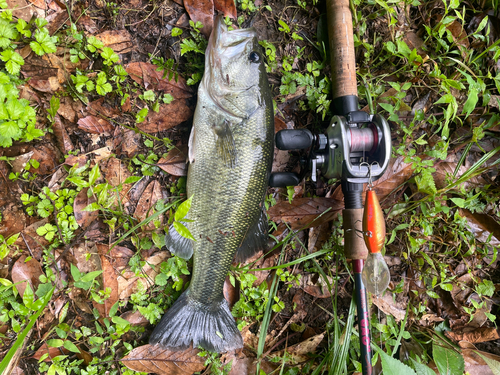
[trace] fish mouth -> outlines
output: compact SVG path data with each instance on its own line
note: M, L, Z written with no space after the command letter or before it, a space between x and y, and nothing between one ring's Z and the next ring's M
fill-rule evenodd
M247 43L257 36L257 32L254 28L240 29L228 31L227 25L224 22L224 18L220 15L215 18L214 27L210 36L206 52L211 58L211 63L214 63L216 67L220 68L222 58L229 59L243 52Z
M239 55L246 53L247 47L249 43L253 43L257 36L257 31L253 28L231 30L229 31L222 16L217 16L209 40L206 52L205 67L204 77L202 83L211 99L221 110L230 115L238 117L243 119L248 117L248 114L234 102L231 98L250 90L255 86L247 87L239 87L235 86L228 75L223 73L223 65Z

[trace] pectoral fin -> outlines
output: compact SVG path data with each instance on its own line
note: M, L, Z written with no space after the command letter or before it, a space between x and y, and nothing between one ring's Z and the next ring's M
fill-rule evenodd
M224 162L227 166L232 168L236 166L237 158L234 139L233 140L233 136L229 121L223 120L219 123L214 125L213 128L216 138L216 147L218 155Z
M261 250L266 250L269 236L268 233L268 222L266 213L263 209L259 218L254 225L250 227L243 241L237 251L235 256L235 260L240 263L251 257Z
M193 253L193 240L187 238L180 235L174 227L175 226L171 225L168 232L165 237L165 242L166 246L171 253L180 257L184 259L190 259Z

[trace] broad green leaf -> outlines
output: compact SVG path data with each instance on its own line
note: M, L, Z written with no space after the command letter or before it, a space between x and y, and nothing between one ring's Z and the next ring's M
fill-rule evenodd
M54 347L58 348L62 346L63 346L64 343L63 340L59 339L50 339L52 340L47 340L46 344L50 347Z
M142 179L142 176L131 176L127 178L124 182L124 184L134 183Z
M381 357L382 367L384 375L417 375L414 370L409 367L400 361L390 356L382 350L377 348L377 351Z
M94 271L90 272L83 276L80 280L84 282L89 282L93 280L100 275L103 271L101 270L99 271Z
M424 364L422 364L416 361L412 358L410 358L412 362L414 368L417 374L418 375L436 375L435 372L426 365Z
M76 345L70 341L66 340L63 345L64 347L65 348L70 351L76 353L80 353L80 351Z
M7 137L15 139L18 139L21 135L21 130L16 122L12 121L6 121L1 123L0 124L0 133L3 137Z
M186 238L191 239L195 241L195 239L187 228L181 223L177 221L174 221L173 225L177 232L182 236Z
M441 341L433 341L433 358L439 371L441 375L463 375L465 366L463 356L456 351L448 347L444 346L446 343L440 340Z
M479 355L486 363L490 368L493 374L496 375L500 375L500 362L497 361L487 357L476 351L474 352Z
M82 211L91 212L96 211L100 209L100 205L96 202L94 202L85 207Z
M77 267L75 265L71 264L70 271L71 269L71 274L75 282L81 279L81 273Z
M179 221L183 219L187 214L191 206L193 195L191 195L191 197L182 203L177 210L174 217L175 219L175 221Z
M34 301L34 293L29 282L26 282L26 288L22 297L23 298L23 302L25 306L31 309L32 306Z
M97 180L100 176L101 175L99 169L98 164L96 164L92 169L90 172L89 177L89 185L94 185Z
M465 200L462 198L451 198L451 202L452 200L458 207L463 208L465 207Z
M462 113L465 113L467 118L469 116L472 111L476 108L476 105L478 101L478 92L476 88L472 87L470 87L468 95L468 98L464 105Z

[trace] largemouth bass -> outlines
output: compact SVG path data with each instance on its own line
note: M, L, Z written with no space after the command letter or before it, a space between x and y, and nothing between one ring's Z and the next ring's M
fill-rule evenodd
M193 199L187 218L194 221L185 223L196 241L180 236L172 226L166 237L167 246L172 253L187 259L194 253L193 275L189 287L166 313L152 334L149 342L170 349L185 349L191 345L217 352L229 351L243 346L242 338L226 301L223 297L223 285L234 256L241 261L267 242L267 218L262 205L267 186L273 158L274 124L272 99L261 49L258 43L257 34L253 28L228 31L221 17L217 17L206 51L204 75L199 87L193 127L189 141L189 164L187 182L187 195Z

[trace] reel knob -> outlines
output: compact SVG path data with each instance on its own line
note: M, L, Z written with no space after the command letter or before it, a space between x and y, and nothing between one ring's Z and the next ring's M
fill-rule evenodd
M274 187L281 187L281 188L289 186L295 186L299 184L301 179L300 178L296 173L288 172L273 172L275 173L271 173L269 180L269 186Z
M313 144L314 138L313 134L309 130L303 129L285 129L280 131L275 135L276 146L279 150L284 150L307 149Z

